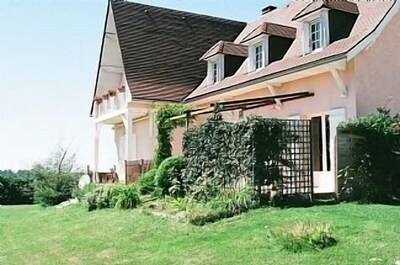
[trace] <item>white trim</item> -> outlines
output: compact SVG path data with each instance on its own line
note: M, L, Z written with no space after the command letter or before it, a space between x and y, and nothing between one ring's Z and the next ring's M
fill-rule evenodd
M212 57L208 59L207 60L208 64L207 77L207 81L208 85L213 85L223 80L224 76L224 63L225 59L224 54L219 54L217 55ZM216 65L217 69L216 80L214 80L214 65Z
M340 95L340 97L347 97L348 95L348 91L346 86L343 80L339 74L336 68L334 68L328 65L329 66L327 66L335 81L338 87Z
M268 35L262 35L247 42L246 41L246 45L248 45L248 55L249 53L248 60L248 73L252 72L259 71L264 68L268 65L269 57L269 47L268 42L269 38ZM262 67L256 69L255 62L255 46L261 43L262 43L262 48L263 56Z
M94 170L94 176L95 182L98 181L98 175L97 175L99 168L99 142L102 125L101 123L95 123L95 130L94 149L94 167L93 172Z
M94 123L99 123L119 116L125 113L127 109L125 108L126 109L121 109L114 111L110 112L100 116L94 120L96 122Z
M274 86L270 85L267 85L268 88L271 95L274 96L276 95L276 92ZM275 101L279 109L280 109L284 106L283 105L280 99L275 99Z
M372 45L387 26L400 9L400 1L396 1L392 7L392 9L387 13L385 18L384 18L373 32L348 52L347 53L347 61L351 60L361 52L365 49Z
M124 115L126 120L125 133L125 159L129 161L134 159L134 155L132 151L132 147L135 148L134 144L135 144L134 140L133 123L132 119L132 115L128 110Z
M322 133L321 131L322 143L322 170L323 172L327 172L328 171L328 167L327 148L327 144L326 125L326 115L322 115L321 118L321 127Z
M328 46L330 41L329 26L329 13L328 9L321 9L321 10L303 18L299 21L303 21L303 56L310 53L315 53L321 51ZM312 51L311 38L311 26L316 20L320 20L320 37L321 47Z

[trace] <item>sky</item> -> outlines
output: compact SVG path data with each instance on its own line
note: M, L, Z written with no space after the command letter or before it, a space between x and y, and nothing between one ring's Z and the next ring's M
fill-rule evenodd
M59 144L76 153L80 165L89 165L93 162L94 125L89 113L94 87L107 5L107 0L0 0L0 169L28 169L35 163L44 160ZM271 5L281 6L287 0L136 0L136 2L249 22L259 16L262 8ZM102 145L113 145L111 130L103 130L101 137ZM111 149L101 152L100 159L111 160L113 155Z

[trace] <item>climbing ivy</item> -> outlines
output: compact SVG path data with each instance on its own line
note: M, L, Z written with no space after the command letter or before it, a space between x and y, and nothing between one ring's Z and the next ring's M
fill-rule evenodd
M156 117L156 124L158 132L157 137L157 146L156 146L154 163L156 168L160 165L162 161L171 156L172 145L171 144L172 138L172 134L173 130L179 127L185 126L186 120L185 118L173 120L171 120L172 117L177 116L184 114L189 110L188 106L181 104L167 104L161 106L157 108Z
M183 152L188 164L183 177L186 183L187 193L201 200L206 200L225 188L235 188L244 181L256 186L267 185L278 185L282 178L278 165L289 165L284 158L287 147L287 136L284 129L285 123L275 119L266 119L258 116L250 117L245 121L234 123L224 121L221 114L216 112L203 124L198 127L192 128L185 133L183 143Z

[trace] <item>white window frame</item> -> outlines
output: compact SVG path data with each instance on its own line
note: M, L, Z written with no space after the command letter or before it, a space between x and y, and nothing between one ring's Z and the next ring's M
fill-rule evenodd
M215 56L214 56L207 60L208 62L208 73L207 75L208 85L213 85L218 83L222 81L224 77L224 56L223 54L219 54ZM213 67L217 67L216 69Z
M254 64L255 70L257 70L264 67L265 65L265 61L264 55L265 57L265 51L264 47L263 42L260 42L254 45L254 50L253 54L254 58Z
M256 38L246 43L248 45L249 49L249 72L253 72L258 71L264 68L268 65L268 36L264 35ZM257 67L256 62L256 48L261 46L262 50L261 65L261 67Z
M323 9L319 11L311 14L299 20L299 21L303 22L303 55L319 52L321 51L329 45L329 9ZM312 42L311 27L316 21L320 21L320 46L322 47L312 50Z
M309 36L310 46L311 52L314 52L322 50L323 46L323 43L322 38L323 40L322 31L322 23L321 18L317 18L309 23L309 27L310 37ZM313 27L316 28L317 28L318 25L319 29L314 31L313 32ZM317 36L318 33L319 37L320 38L317 38L313 39L314 36ZM313 45L317 46L319 47L314 48Z

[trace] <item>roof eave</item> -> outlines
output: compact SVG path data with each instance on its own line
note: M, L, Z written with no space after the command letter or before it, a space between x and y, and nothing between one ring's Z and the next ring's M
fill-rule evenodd
M100 54L98 62L98 65L96 78L93 96L93 100L95 98L97 90L99 79L101 64L104 46L106 35L106 30L108 21L109 13L111 8L111 4L110 1L112 0L109 0L107 4L107 8L104 26L103 31L102 44L101 42ZM92 100L91 108L90 113L90 117L93 117L94 103L96 101Z
M348 58L346 52L332 56L316 61L301 65L272 74L260 77L227 87L220 90L214 91L191 98L185 98L184 101L188 103L207 98L208 97L228 92L246 87L257 83L269 81L286 75L295 73L300 71L307 70L314 67L320 66L329 63Z

